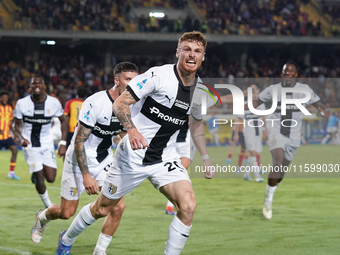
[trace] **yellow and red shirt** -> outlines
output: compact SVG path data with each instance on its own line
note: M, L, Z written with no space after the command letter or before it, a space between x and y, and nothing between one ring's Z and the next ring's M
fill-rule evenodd
M83 101L84 100L76 99L71 99L66 102L64 113L65 116L69 116L69 132L72 133L73 133L77 124L81 107L82 107Z
M5 140L12 136L10 134L10 129L11 121L13 118L13 111L11 106L10 105L6 105L4 106L0 104L0 130L2 131L2 135L0 132L0 140Z

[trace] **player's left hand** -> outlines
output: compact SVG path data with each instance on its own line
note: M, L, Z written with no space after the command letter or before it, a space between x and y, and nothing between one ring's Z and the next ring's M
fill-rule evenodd
M58 148L58 155L56 156L60 157L64 156L66 152L66 145L60 145Z
M216 173L215 168L212 164L211 165L210 159L207 159L203 160L204 165L204 169L206 169L205 173L204 174L204 178L209 179L213 178L214 174Z

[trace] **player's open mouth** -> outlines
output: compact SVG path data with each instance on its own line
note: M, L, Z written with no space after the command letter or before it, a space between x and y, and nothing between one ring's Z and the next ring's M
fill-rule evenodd
M186 62L187 65L194 66L196 65L196 62L192 60L190 60Z
M34 91L36 92L34 93L39 93L40 91L39 87L38 89L37 87Z

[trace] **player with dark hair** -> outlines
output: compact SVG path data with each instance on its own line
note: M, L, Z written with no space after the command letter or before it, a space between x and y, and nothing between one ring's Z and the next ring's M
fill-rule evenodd
M176 138L180 129L188 125L189 115L193 140L202 157L206 170L204 174L205 178L212 178L214 174L206 149L201 101L203 91L195 88L199 86L196 82L195 76L204 58L207 43L205 37L199 32L184 33L179 40L176 55L178 61L176 65L167 65L151 68L143 74L137 76L128 84L127 89L113 104L113 110L120 121L129 133L121 141L115 154L114 160L103 186L102 191L96 201L83 207L72 223L69 229L60 233L58 246L56 254L65 254L69 252L78 235L98 219L107 215L123 196L133 190L143 181L147 179L176 206L178 212L170 225L166 247L165 254L179 254L184 247L190 231L196 204L193 189L187 172L181 164L176 149ZM97 186L90 191L93 195L97 193Z
M56 160L53 141L51 131L51 120L53 116L58 117L61 123L62 140L59 142L58 153L58 158L64 155L66 151L67 123L63 113L62 105L57 99L44 93L46 88L43 77L37 74L31 79L31 94L19 100L16 105L15 112L15 130L16 134L21 140L21 144L26 161L29 167L29 171L32 175L35 182L36 189L45 207L49 207L52 204L49 198L45 183L45 179L52 184L55 181L57 165ZM19 126L23 121L23 129L21 134Z
M277 187L281 183L285 173L282 167L288 167L295 155L297 149L300 145L303 112L294 105L288 105L292 107L287 107L286 111L286 115L281 115L281 107L278 107L275 112L268 116L268 119L278 119L279 121L267 122L268 138L268 143L270 151L272 155L273 163L273 169L282 169L279 171L269 171L268 184L267 184L263 210L263 215L268 219L272 219L272 204L274 193ZM326 111L325 107L321 102L319 96L315 94L309 85L300 83L296 79L298 76L298 67L296 63L289 60L283 67L282 72L282 80L280 83L269 86L260 93L258 99L253 100L253 105L255 108L261 104L264 103L270 107L272 102L273 89L277 89L277 95L278 105L281 106L281 92L283 87L292 87L311 92L311 99L305 104L311 104L319 110L324 115ZM290 99L295 99L302 98L303 94L295 93L287 93L286 97ZM281 125L281 121L288 122L294 122L290 120L297 122L295 126L285 123L285 125Z
M80 110L84 100L87 94L87 90L83 87L79 87L77 90L77 97L73 99L68 100L65 105L65 107L64 114L67 120L69 128L67 138L67 147L69 146L75 129L78 122Z
M118 63L115 69L114 86L111 90L98 92L86 99L82 105L80 111L78 124L75 130L75 137L72 138L71 143L66 153L61 184L61 201L60 205L54 204L43 211L38 211L31 233L33 242L38 243L41 241L42 235L47 223L52 220L61 219L68 219L73 216L76 211L81 193L85 190L90 195L92 191L102 187L108 169L112 163L112 139L119 134L122 138L126 133L112 111L112 104L125 90L126 86L138 73L137 65L127 62ZM114 233L118 227L125 206L123 198L118 205L111 210L104 222L94 254L103 254L108 246Z
M15 135L12 125L13 114L13 110L11 106L9 104L8 106L9 92L7 91L1 91L0 94L0 149L3 148L7 148L11 150L10 169L9 174L8 172L7 178L15 180L19 180L21 178L14 173L15 168L16 164L17 152L18 150L15 142L11 136L10 133L10 129Z

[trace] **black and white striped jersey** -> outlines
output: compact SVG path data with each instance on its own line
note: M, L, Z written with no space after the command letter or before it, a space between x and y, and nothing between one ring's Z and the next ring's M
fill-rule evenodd
M272 101L273 89L276 88L277 90L277 94L278 104L275 112L267 116L267 128L269 133L279 133L287 137L296 142L297 146L301 145L300 144L300 137L301 133L303 112L294 104L287 104L286 111L286 115L281 115L281 95L282 83L271 85L263 90L259 95L259 100L265 103L267 109L272 107ZM302 105L305 106L309 104L313 104L320 101L320 97L311 89L309 85L297 82L293 88L297 88L310 91L311 95L311 99L305 104ZM304 93L297 93L287 93L287 99L297 99L305 97Z
M111 109L114 102L108 91L100 91L87 98L83 103L80 111L78 123L71 141L71 143L66 153L66 160L75 165L78 165L74 153L74 144L76 135L79 127L79 123L87 128L92 129L92 130L87 140L85 141L84 146L86 152L87 164L91 174L93 169L95 172L98 167L102 170L102 165L111 164L113 155L111 147L113 138L122 131L125 130Z
M177 137L180 130L187 130L188 126L188 117L190 113L195 119L202 120L200 94L203 90L196 90L196 84L189 86L184 86L176 70L176 65L164 65L157 67L153 67L143 74L137 76L128 84L127 89L137 102L131 107L131 117L138 131L143 135L150 147L144 150L139 150L133 151L130 146L122 150L119 150L123 157L129 157L129 160L138 164L150 165L164 161L171 160L177 155L175 146Z
M33 102L31 95L30 95L18 100L16 106L14 116L17 119L22 120L24 124L23 127L22 135L25 139L29 141L29 145L26 147L46 147L53 146L53 138L51 130L51 120L53 116L58 117L63 116L63 111L62 106L58 99L57 99L48 95L47 94L44 102L38 103Z

